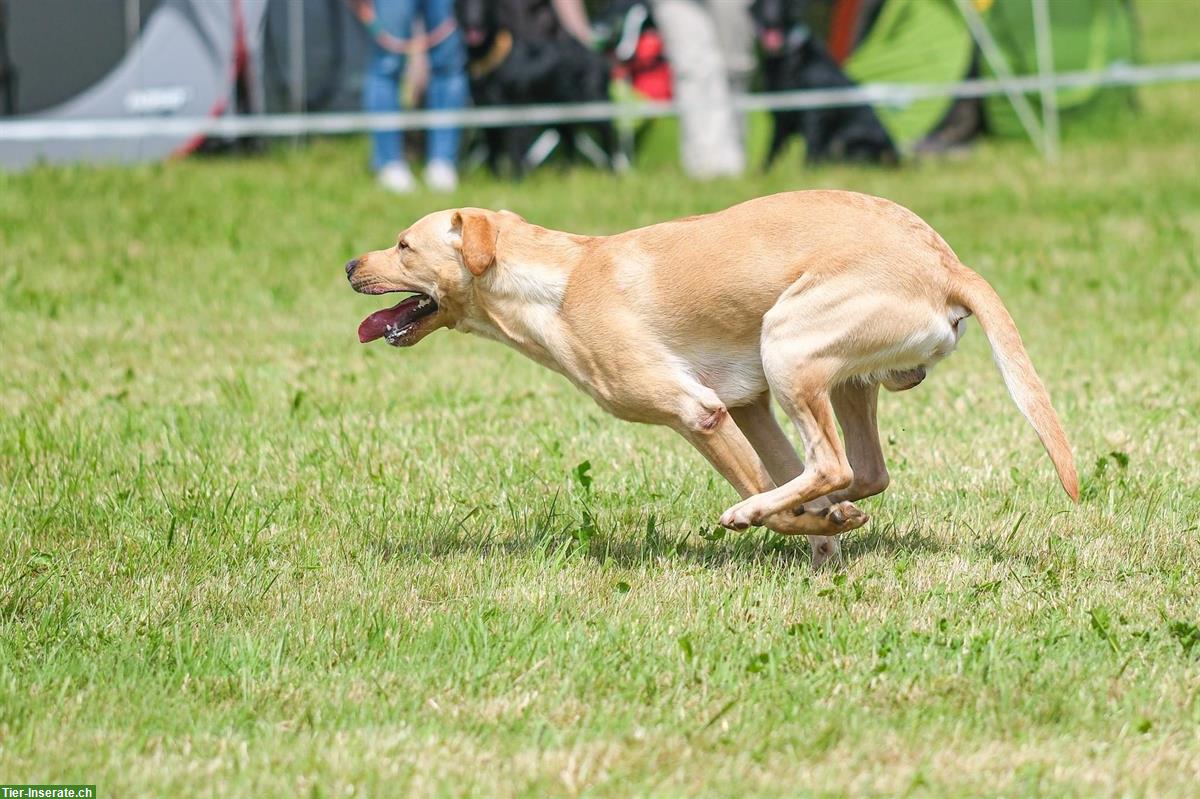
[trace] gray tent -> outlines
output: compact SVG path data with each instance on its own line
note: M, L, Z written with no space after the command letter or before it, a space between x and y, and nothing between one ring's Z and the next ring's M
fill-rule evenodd
M358 103L359 76L367 47L366 34L341 0L88 0L0 0L0 13L7 6L6 38L8 56L17 80L7 93L19 119L65 119L174 117L187 118L267 110L319 110L350 107ZM108 161L127 162L156 160L193 150L203 139L195 136L0 143L0 167L19 168L38 162ZM294 60L291 38L301 32L300 61ZM290 17L296 9L303 11L299 20ZM129 7L141 11L130 20Z

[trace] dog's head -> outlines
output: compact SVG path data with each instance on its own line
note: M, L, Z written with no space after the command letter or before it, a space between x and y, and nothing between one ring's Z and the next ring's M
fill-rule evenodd
M807 25L808 0L753 0L750 11L758 30L760 43L767 57L776 55L785 47L787 36L794 27Z
M496 0L455 0L455 16L462 31L465 40L469 48L477 48L491 41L499 26L499 16Z
M366 294L404 293L410 295L394 306L371 314L359 326L359 339L364 343L383 337L392 346L411 346L438 328L454 326L471 311L475 284L495 263L497 242L502 226L521 219L514 214L474 208L463 208L436 212L425 216L400 234L394 247L370 252L346 263L346 273L354 290Z

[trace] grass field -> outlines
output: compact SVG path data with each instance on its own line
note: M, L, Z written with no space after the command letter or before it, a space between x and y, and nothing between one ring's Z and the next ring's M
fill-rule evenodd
M1022 143L989 143L964 160L883 171L832 168L697 185L668 172L615 178L590 173L542 174L518 186L470 179L455 198L389 198L368 183L362 142L325 143L248 160L198 160L140 169L42 169L0 182L0 782L96 782L103 796L666 795L1195 795L1200 781L1200 456L1200 89L1175 87L1143 92L1142 116L1107 133L1076 136L1052 169ZM419 213L453 203L512 208L543 225L597 234L723 206L758 194L812 186L852 188L891 197L925 216L1006 298L1070 433L1085 485L1078 508L1067 502L1038 443L1007 397L977 327L917 391L884 397L881 413L893 488L865 505L874 521L845 539L845 568L812 574L804 540L712 531L734 493L673 433L614 421L561 379L497 345L444 331L408 352L356 343L356 323L381 303L350 292L340 266L351 255L384 245ZM1170 27L1162 13L1147 22L1152 32Z

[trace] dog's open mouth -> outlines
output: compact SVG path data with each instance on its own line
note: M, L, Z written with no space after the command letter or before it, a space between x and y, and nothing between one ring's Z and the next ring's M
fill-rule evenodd
M391 346L404 346L418 330L422 321L439 310L437 303L426 294L414 293L394 306L375 312L363 320L358 329L360 343L367 343L383 337Z

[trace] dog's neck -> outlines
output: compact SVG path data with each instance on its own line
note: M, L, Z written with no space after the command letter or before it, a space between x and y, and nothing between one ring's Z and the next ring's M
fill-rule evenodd
M533 234L501 232L499 245L503 254L494 266L477 279L470 308L458 324L457 329L491 338L511 346L542 365L570 376L576 358L573 349L573 339L561 312L571 274L582 259L588 248L588 239L538 228Z

